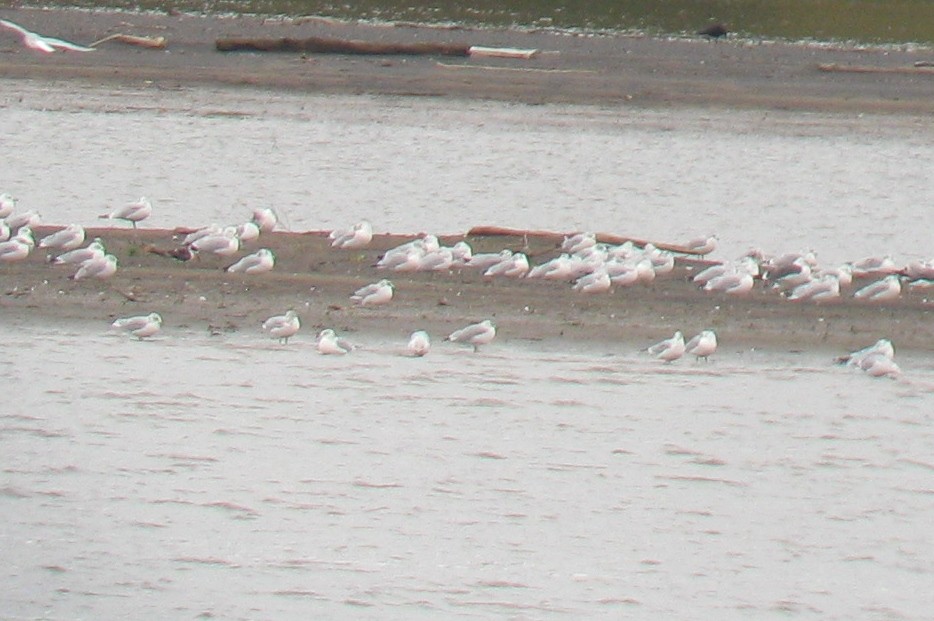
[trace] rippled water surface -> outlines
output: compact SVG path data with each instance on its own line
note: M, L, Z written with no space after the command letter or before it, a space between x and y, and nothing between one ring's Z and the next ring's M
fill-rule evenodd
M934 161L934 126L929 119L788 113L512 105L408 98L320 97L244 90L104 90L74 85L7 81L0 95L0 132L4 137L3 189L20 197L20 209L38 209L48 222L96 224L99 212L146 194L155 201L155 211L148 225L168 227L240 222L254 206L275 206L296 230L331 229L368 217L378 231L458 233L480 224L559 230L599 230L672 243L715 232L721 236L722 257L733 258L755 245L769 252L815 250L823 262L855 260L871 254L895 254L899 259L930 258L934 195L929 163Z
M415 619L755 618L926 619L934 608L934 458L934 361L920 354L900 355L901 380L876 380L829 363L834 352L782 353L723 349L709 365L685 360L666 367L621 344L522 343L504 337L479 354L441 343L424 360L399 357L402 334L354 335L363 348L344 358L319 356L305 333L283 347L246 332L213 338L172 326L150 343L106 333L106 325L22 323L0 313L5 342L0 373L6 392L0 415L0 600L4 619L332 618ZM556 107L341 97L301 97L256 91L104 90L8 80L0 92L4 187L51 222L95 224L104 209L146 193L157 205L148 227L241 221L253 206L274 205L296 230L330 228L368 217L380 231L460 232L480 223L562 230L586 228L675 241L709 231L720 233L725 258L758 244L772 251L814 248L828 261L890 251L903 258L930 254L934 191L925 162L934 161L932 125L914 119Z
M879 381L828 363L827 355L725 351L709 364L684 361L665 366L621 345L562 350L547 344L495 343L479 354L440 342L426 359L403 358L392 336L356 334L361 349L344 358L317 355L307 335L281 347L249 333L218 337L169 329L152 342L136 342L91 326L11 324L0 317L8 353L0 363L8 395L0 420L2 551L0 586L5 618L348 618L415 619L748 618L925 619L933 608L934 550L933 367L929 359L902 358L903 379Z

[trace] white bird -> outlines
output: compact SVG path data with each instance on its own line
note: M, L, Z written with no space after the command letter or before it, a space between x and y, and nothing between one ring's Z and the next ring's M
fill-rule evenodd
M41 239L38 244L40 248L44 248L55 249L63 251L70 251L76 249L84 243L85 239L85 231L82 226L75 224L71 224L66 227Z
M612 284L611 279L605 267L602 266L590 274L583 276L576 281L572 288L575 291L583 293L593 294L606 292L610 289Z
M26 259L31 251L32 247L25 239L17 235L7 241L0 242L0 262L8 263L20 261Z
M34 210L28 210L24 212L16 214L12 214L4 220L11 230L16 230L26 226L32 227L40 224L42 220L41 214Z
M874 354L866 357L860 361L858 367L872 377L889 377L896 378L901 372L899 366L890 358L880 354Z
M278 224L278 216L274 210L270 208L257 208L253 210L253 216L252 221L259 227L260 231L265 233L272 232Z
M142 316L136 316L117 319L111 325L112 329L120 330L128 333L140 340L154 335L160 331L163 320L160 314L153 312L148 315Z
M330 233L331 247L341 249L355 249L364 248L371 242L373 235L372 225L367 220L362 220L354 225L348 230L335 230Z
M108 213L100 215L100 218L116 220L123 220L131 223L135 229L138 223L147 218L152 214L152 204L150 200L145 197L141 197L138 201L119 207Z
M99 257L103 257L106 252L104 247L100 238L96 238L88 246L70 251L60 255L51 260L53 265L74 264L81 264L88 260Z
M359 288L351 297L350 299L361 306L374 306L386 304L392 300L394 291L394 285L389 279L383 279L378 282Z
M531 268L526 277L532 279L539 278L549 280L569 280L572 271L570 254L564 253L544 263L535 266Z
M715 234L710 236L695 238L688 241L684 246L685 249L692 254L704 256L713 252L718 246L718 238Z
M473 255L472 248L466 241L459 241L451 249L453 260L453 265L457 267L464 267L471 261Z
M685 345L685 352L694 356L698 359L703 358L707 361L710 356L714 354L718 345L717 338L715 332L711 330L703 330L691 339Z
M185 246L188 246L201 239L208 236L221 234L223 230L218 224L211 224L210 225L200 228L189 233L185 236L181 243Z
M886 255L882 257L866 257L852 263L852 268L853 276L858 278L868 276L889 275L899 270L891 256Z
M564 238L561 246L561 250L569 254L576 254L587 248L594 247L597 243L596 235L591 232L582 232Z
M483 275L486 277L496 277L498 276L512 278L520 278L525 276L530 269L530 267L527 256L523 253L514 253L508 258L488 268Z
M2 193L0 196L0 219L5 218L12 214L16 206L16 200L10 193Z
M263 322L262 327L264 331L268 332L271 337L278 339L280 343L287 344L289 338L295 335L300 330L300 320L295 311L290 309L283 315L279 315L270 317Z
M872 345L836 359L837 364L845 364L848 366L860 366L863 360L871 356L883 356L893 360L895 353L894 345L891 340L883 338Z
M213 234L207 235L198 239L190 245L190 249L196 253L209 253L224 256L230 256L236 253L240 250L240 241L236 235L236 226L225 227L219 234Z
M89 259L83 262L73 277L74 280L80 280L88 278L105 279L109 278L115 274L117 270L117 259L114 255L106 254L106 255Z
M430 346L430 338L427 332L420 330L412 333L406 347L406 351L410 356L420 357L424 356L429 352Z
M51 53L57 50L69 51L88 52L95 51L95 48L83 46L56 38L44 36L30 31L14 23L7 20L0 20L0 26L11 30L20 34L24 45L29 48L46 53Z
M454 257L452 249L447 247L442 247L434 251L429 252L420 258L418 271L448 271L454 266Z
M254 221L249 221L236 227L236 237L240 240L241 244L253 241L259 238L261 231L258 225Z
M11 236L11 229L4 220L0 220L0 242L7 241Z
M481 345L486 345L492 342L496 335L496 328L492 321L488 319L475 324L471 324L450 334L445 340L453 342L466 343L472 345L476 353Z
M639 261L634 261L630 259L624 260L618 260L614 259L609 261L605 264L605 268L610 276L611 281L614 285L626 287L635 285L640 282L640 271L637 265ZM650 266L644 265L644 268L650 268Z
M343 355L352 351L355 349L353 345L341 337L337 336L333 329L324 329L319 333L317 341L317 351L322 354L329 355Z
M901 286L900 277L896 274L890 274L882 279L865 286L854 293L854 299L870 302L883 302L897 299L901 293Z
M916 260L909 261L904 270L904 275L911 280L929 280L934 279L934 259L926 260Z
M809 300L815 302L819 302L840 298L840 282L837 276L827 273L818 278L813 279L794 288L787 298L790 301L802 301Z
M270 249L264 248L243 257L235 263L229 266L226 271L230 273L258 274L268 272L274 268L275 262L275 255Z
M724 293L732 295L744 295L750 292L754 285L754 279L752 275L748 273L732 273L714 278L706 283L703 288L706 291L711 292Z
M467 267L474 268L484 271L512 257L513 252L509 249L504 249L497 253L485 253L473 254L470 260L467 264Z
M646 351L660 360L669 363L682 357L685 352L685 344L682 332L676 331L673 337L659 342L649 347Z

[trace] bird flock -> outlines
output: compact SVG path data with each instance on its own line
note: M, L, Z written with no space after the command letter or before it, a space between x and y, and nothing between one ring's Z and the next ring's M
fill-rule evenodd
M383 252L374 268L388 272L436 272L464 269L478 270L485 279L510 278L568 282L571 290L587 296L607 292L616 287L648 285L675 272L675 252L646 243L641 246L629 241L617 245L600 242L594 233L584 232L564 237L557 256L534 266L528 254L507 249L489 253L475 253L465 240L444 247L436 235L426 234ZM747 296L756 288L791 302L830 303L847 294L860 303L885 303L898 299L906 289L926 289L934 286L934 260L916 260L900 267L889 257L870 257L831 268L819 265L813 252L770 256L754 249L734 261L706 261L702 269L689 269L691 282L704 292L732 296ZM0 264L24 260L35 247L48 250L50 264L70 266L75 270L72 279L107 279L117 272L117 260L98 237L86 245L86 232L80 225L70 224L35 242L31 228L41 223L41 216L33 210L16 212L16 199L7 193L0 194ZM168 255L185 261L208 255L233 258L246 244L275 229L279 223L274 209L254 209L250 220L235 226L208 225L188 233ZM707 360L717 351L717 335L711 330L704 330L685 342L682 331L643 350L667 364L688 355ZM329 245L336 250L366 249L373 239L373 226L365 219L348 228L329 232ZM360 308L390 304L396 288L388 277L356 289L349 297ZM874 376L895 376L898 372L893 348L869 355L851 354L852 365ZM452 332L443 340L472 346L475 351L494 340L497 327L488 319ZM230 273L261 274L275 268L275 254L267 247L237 259L225 269ZM301 322L294 309L264 320L261 329L284 345L300 330ZM144 197L104 213L99 217L130 223L134 229L153 213L151 200ZM142 340L159 332L163 319L158 313L116 320L112 326ZM345 355L356 348L329 328L318 333L317 350L323 354ZM719 247L716 235L692 239L679 248L685 254L704 258ZM425 356L432 342L426 331L418 330L411 334L405 350L411 356ZM857 287L858 278L871 281Z

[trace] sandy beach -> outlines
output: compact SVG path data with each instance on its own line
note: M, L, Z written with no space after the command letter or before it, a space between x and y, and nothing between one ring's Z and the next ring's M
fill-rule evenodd
M845 47L689 39L665 40L631 36L576 36L547 32L479 31L410 26L368 26L315 19L280 19L2 9L0 16L42 33L85 44L118 33L167 38L168 50L149 50L110 41L94 53L41 55L23 48L11 33L3 33L0 77L143 85L164 89L202 85L278 89L301 92L477 99L530 103L561 103L657 107L670 106L888 114L915 117L934 113L934 76L914 64L931 59L931 50L858 49ZM648 287L623 288L592 297L573 292L567 283L484 278L472 269L432 274L386 274L374 267L381 253L404 240L399 236L378 236L366 251L334 251L323 233L278 232L263 236L255 247L271 247L279 258L274 272L255 277L228 275L222 270L233 260L213 258L183 263L150 251L177 247L175 232L145 229L135 232L114 227L89 232L89 237L100 236L121 264L117 275L106 283L70 280L73 270L49 266L43 252L35 252L25 263L3 265L0 306L5 314L44 319L107 322L118 316L159 311L172 327L202 331L256 330L264 318L294 307L303 318L305 329L331 327L346 331L426 329L440 336L470 321L493 317L505 339L533 341L547 339L617 340L643 346L680 328L689 333L712 327L732 346L846 350L886 336L908 349L934 350L933 310L924 293L913 292L891 305L869 305L848 299L822 305L792 303L760 287L744 298L704 294L688 281L692 260L679 259L677 270ZM214 51L216 38L233 36L270 38L322 36L372 41L437 42L536 49L541 52L529 60L419 56L373 56L225 53ZM475 251L524 250L538 263L557 254L557 240L495 236L468 239ZM393 279L398 294L391 305L374 309L354 307L348 296L358 287L385 277ZM857 71L824 71L820 65L861 68ZM57 227L37 227L37 237Z

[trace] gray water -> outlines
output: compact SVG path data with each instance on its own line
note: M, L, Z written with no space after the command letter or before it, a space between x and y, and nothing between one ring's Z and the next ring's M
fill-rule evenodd
M597 230L674 243L715 232L722 240L718 258L733 258L753 247L774 253L813 250L822 262L833 263L891 253L901 260L932 257L934 126L928 118L704 110L635 110L620 108L516 105L406 98L324 97L244 90L162 90L155 88L105 90L68 83L8 81L0 92L0 134L4 135L1 187L20 198L20 209L38 209L49 223L99 225L97 214L145 194L154 200L156 210L147 225L162 227L239 223L257 206L277 208L294 230L331 229L369 218L378 232L461 233L478 224L554 230Z
M7 395L0 423L1 596L5 619L297 619L318 618L447 619L718 618L927 619L934 606L934 536L934 461L930 453L934 407L934 365L930 359L903 357L901 380L876 380L830 363L825 353L784 354L724 349L710 364L682 361L666 366L627 347L610 345L556 350L547 344L495 343L480 353L439 342L424 360L400 357L401 338L355 334L361 349L343 358L318 355L308 334L280 347L255 333L216 337L169 328L153 342L135 342L95 325L56 327L0 319L8 353L0 363Z
M925 353L899 353L900 380L877 380L830 363L835 351L788 353L723 348L709 365L685 360L665 366L624 344L522 343L504 336L479 354L439 342L424 360L400 357L404 333L354 334L362 348L343 359L317 355L308 333L281 347L249 331L214 338L170 325L151 343L108 334L106 321L61 326L0 315L5 347L0 369L5 395L0 413L0 617L14 619L299 619L316 618L447 619L718 618L927 619L934 608L934 458L934 361ZM255 206L275 205L295 230L332 228L368 216L380 231L457 232L479 223L561 230L587 228L667 240L718 231L726 258L759 244L771 250L814 248L828 261L890 251L901 257L930 254L932 136L922 120L703 111L640 111L342 97L302 97L257 91L117 90L7 80L1 90L2 186L51 222L95 224L103 208L147 193L157 204L148 227L238 222ZM727 119L735 131L710 144L707 137Z

